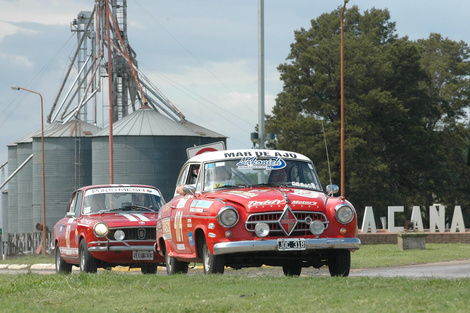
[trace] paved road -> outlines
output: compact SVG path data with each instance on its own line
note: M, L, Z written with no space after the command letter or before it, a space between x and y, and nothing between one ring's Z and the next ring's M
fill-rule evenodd
M396 267L392 267L369 269L351 269L350 277L359 277L363 276L374 277L397 277L420 278L444 278L449 279L470 278L470 259L468 260L455 261ZM15 265L0 264L0 274L11 274L28 273L28 272L48 275L55 274L54 264L38 264L30 265L13 264ZM249 268L241 270L226 269L225 275L243 275L251 277L264 276L283 276L281 268L264 267L260 269ZM324 268L321 269L307 268L302 270L302 276L329 276L328 269ZM140 274L140 269L129 269L125 267L117 267L112 270L132 274ZM188 271L188 275L202 275L202 268L195 268ZM159 267L156 275L166 275L166 271L164 267ZM73 272L78 273L79 271L77 267L73 267Z

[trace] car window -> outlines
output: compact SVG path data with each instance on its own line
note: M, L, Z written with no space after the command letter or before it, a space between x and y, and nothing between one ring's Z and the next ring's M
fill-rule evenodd
M257 186L262 185L295 187L319 190L321 190L321 185L312 163L305 161L294 160L269 157L261 158L244 158L237 160L228 160L206 163L204 167L204 176L203 191L212 191L216 189L227 188L231 188L243 186Z
M156 190L138 187L124 187L122 188L100 188L89 190L85 193L83 209L83 214L92 214L101 213L109 211L132 211L153 212L157 212L164 206L164 200L160 193Z
M81 190L76 193L74 208L74 212L76 216L78 216L80 215L80 211L82 200L82 192Z

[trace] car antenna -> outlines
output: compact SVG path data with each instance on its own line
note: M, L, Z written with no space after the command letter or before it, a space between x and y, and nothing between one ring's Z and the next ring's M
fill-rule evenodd
M322 130L324 137L324 141L325 145L326 153L328 168L329 177L330 181L330 185L332 185L332 181L331 172L329 156L328 151L327 143L326 139L326 135L324 127L323 118L321 121L322 126Z

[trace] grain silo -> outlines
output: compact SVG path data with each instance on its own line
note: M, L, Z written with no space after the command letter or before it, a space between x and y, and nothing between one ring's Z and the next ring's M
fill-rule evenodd
M156 110L144 106L113 124L114 176L114 183L135 183L153 185L161 190L165 199L170 199L173 194L177 177L183 163L187 160L186 149L193 146L226 140L226 137L186 121L177 122L163 115ZM92 161L93 184L102 184L110 182L109 167L109 130L104 130L93 138L93 150ZM191 128L198 130L197 134Z
M91 184L91 137L101 131L101 129L78 119L74 119L66 123L55 122L44 131L46 210L46 225L51 232L54 225L58 220L64 216L72 191L81 186ZM34 156L33 159L33 220L32 225L43 222L42 197L42 153L41 134L33 137L32 147Z

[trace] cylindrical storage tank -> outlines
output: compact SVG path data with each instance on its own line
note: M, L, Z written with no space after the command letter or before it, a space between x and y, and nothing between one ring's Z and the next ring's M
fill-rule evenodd
M32 186L33 176L33 165L31 160L26 163L23 166L16 175L17 188L18 192L17 191L18 198L17 200L18 222L17 233L28 233L34 231L33 218L33 200L32 202L33 194ZM33 152L32 151L32 140L30 137L29 140L17 143L17 164L19 166L29 158Z
M5 229L3 229L4 237L8 233L16 233L18 229L18 189L17 178L15 174L8 183L8 209L6 213L6 218L4 219L4 223ZM14 173L17 168L17 144L8 145L8 175L9 177Z
M100 131L101 129L85 122L74 119L62 125L59 121L52 127L45 131L44 138L45 180L46 218L46 225L49 231L52 231L55 224L58 220L64 217L71 194L74 190L82 186L91 184L91 137ZM41 135L33 137L33 151L34 155L33 160L33 201L35 209L33 219L33 224L43 223L43 211L42 148Z
M113 124L113 139L114 179L113 183L120 184L132 183L152 185L160 189L165 199L169 200L173 195L178 174L182 166L187 159L186 149L197 145L226 140L224 136L210 131L211 137L201 133L196 133L181 123L175 122L154 109L143 107ZM110 183L109 158L109 130L104 130L93 138L92 168L93 178L93 184L103 184Z
M6 235L6 228L8 224L8 191L6 190L2 190L1 193L1 206L0 215L1 213L0 220L0 228L2 228L2 232L5 232Z

